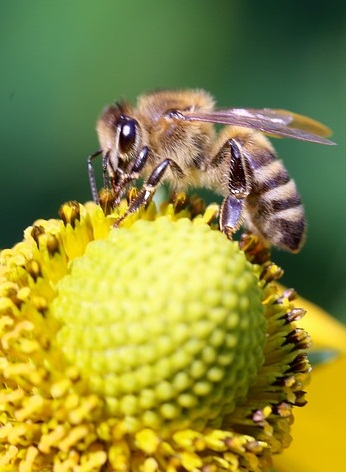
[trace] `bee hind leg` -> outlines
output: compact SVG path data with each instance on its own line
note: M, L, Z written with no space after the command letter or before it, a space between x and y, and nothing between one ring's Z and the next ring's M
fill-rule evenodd
M221 205L219 221L219 227L222 232L226 234L229 239L232 239L232 235L239 229L242 223L243 219L243 200L236 198L231 194L223 200Z
M241 149L236 140L231 139L226 142L223 148L228 146L230 155L228 182L228 187L229 195L223 200L220 211L219 226L221 231L222 231L231 239L233 234L240 228L244 218L244 205L246 197L250 194L250 189L249 168L241 150Z

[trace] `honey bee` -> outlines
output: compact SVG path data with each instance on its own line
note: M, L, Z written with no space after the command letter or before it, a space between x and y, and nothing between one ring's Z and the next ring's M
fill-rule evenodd
M100 149L88 157L88 170L93 198L95 202L99 201L92 160L102 153L104 186L111 189L115 205L119 202L127 187L138 178L144 178L144 184L136 197L130 202L128 210L120 220L137 210L151 199L156 188L163 182L168 182L175 191L185 190L189 187L206 187L225 197L220 207L219 228L230 238L243 224L272 245L293 252L299 251L304 241L306 225L303 205L295 184L288 174L282 161L278 160L274 148L265 134L328 145L335 144L325 138L331 134L330 129L311 118L284 110L230 108L217 110L212 96L203 90L177 90L165 90L139 96L136 108L126 102L116 103L107 107L101 115L97 123L97 131L100 144ZM215 124L225 125L218 134Z

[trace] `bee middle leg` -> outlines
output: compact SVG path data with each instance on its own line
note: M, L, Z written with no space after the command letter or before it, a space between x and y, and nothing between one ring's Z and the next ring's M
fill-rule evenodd
M226 234L228 238L232 238L232 236L240 227L244 218L244 206L246 197L249 195L251 189L249 175L249 168L240 146L235 139L229 139L222 147L212 161L210 166L214 167L221 166L222 169L227 162L227 181L226 186L229 193L224 199L221 205L219 221L219 229Z
M129 215L137 211L144 205L150 201L155 191L162 181L165 173L168 167L170 167L173 173L178 176L183 177L183 171L181 168L174 160L167 158L158 164L153 170L136 197L131 201L128 208L124 214L115 222L114 227L116 227ZM143 165L141 169L145 166Z

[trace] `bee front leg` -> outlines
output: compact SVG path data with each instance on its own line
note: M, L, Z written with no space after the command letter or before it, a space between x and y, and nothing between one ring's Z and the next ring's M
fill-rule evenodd
M234 139L230 139L226 144L229 148L230 155L228 185L229 195L223 200L220 211L219 226L221 231L222 231L226 234L228 238L232 238L232 235L238 230L242 223L244 218L243 212L245 200L250 192L249 168L239 145Z
M114 195L114 205L118 204L126 188L130 183L139 178L142 170L146 164L148 160L149 154L149 148L144 146L131 164L129 168L130 169L122 170L119 166L116 172L116 180L114 177L112 180L112 187Z
M104 150L100 149L88 156L87 160L89 180L92 196L95 203L99 204L99 198L94 169L92 163L93 160L101 154ZM109 188L110 184L111 177L109 174L109 152L107 152L102 158L103 182L103 188Z
M97 187L94 170L92 163L93 160L102 153L102 149L100 149L88 156L87 160L88 172L90 186L92 195L94 202L98 204L99 203L99 199Z
M183 171L178 164L174 161L170 159L166 159L158 164L154 169L147 180L144 184L138 195L132 200L126 212L115 222L114 227L117 227L128 215L137 211L144 205L150 201L155 191L162 181L165 173L168 167L170 167L173 173L183 178Z

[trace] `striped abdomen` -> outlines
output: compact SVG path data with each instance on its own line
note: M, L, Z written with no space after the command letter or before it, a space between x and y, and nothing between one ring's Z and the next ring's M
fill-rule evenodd
M254 155L245 154L251 169L251 191L246 200L246 222L251 229L258 232L274 245L280 248L293 252L299 251L304 241L306 224L303 206L295 184L288 174L282 162L278 160L274 153L270 149L258 148Z

